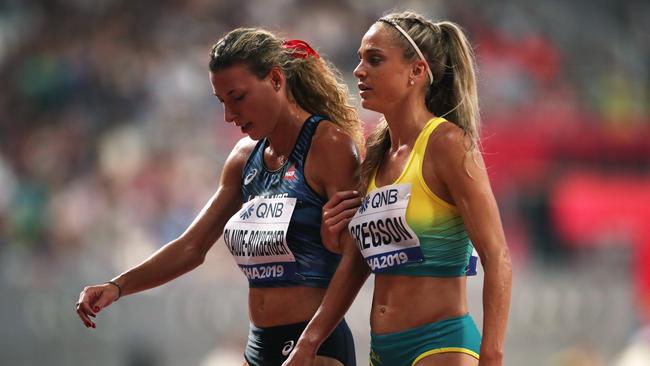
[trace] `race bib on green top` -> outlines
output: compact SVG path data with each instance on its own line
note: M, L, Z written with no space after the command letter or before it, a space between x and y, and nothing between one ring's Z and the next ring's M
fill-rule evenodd
M411 184L388 185L372 191L364 198L360 207L348 226L350 232L363 256L374 273L409 263L423 261L423 256L418 238L414 231L408 226L406 219L406 212L410 198Z
M295 258L286 241L287 232L296 203L296 198L272 198L256 197L246 203L225 225L223 237L225 242L236 262L249 281L260 282L293 279L297 277L297 267Z

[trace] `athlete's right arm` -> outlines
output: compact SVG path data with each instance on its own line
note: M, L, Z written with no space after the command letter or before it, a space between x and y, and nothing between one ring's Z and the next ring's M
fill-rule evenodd
M221 235L224 227L228 220L241 206L242 201L241 184L241 175L245 164L255 143L248 138L244 138L238 143L227 159L222 172L219 187L215 193L187 229L176 239L165 245L140 264L119 275L112 280L116 285L108 283L84 288L80 295L77 305L77 313L86 327L95 327L95 323L91 321L90 317L95 317L97 312L111 304L120 296L125 296L161 285L192 270L202 264L208 251Z

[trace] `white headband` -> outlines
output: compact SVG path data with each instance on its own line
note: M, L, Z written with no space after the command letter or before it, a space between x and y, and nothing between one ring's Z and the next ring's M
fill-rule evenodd
M421 60L427 63L426 70L430 80L430 86L433 82L433 76L426 59L415 42L414 41L403 28L402 28L395 22L391 20L385 19L381 19L379 20L389 24L398 30L402 34L403 34L412 46L418 55Z

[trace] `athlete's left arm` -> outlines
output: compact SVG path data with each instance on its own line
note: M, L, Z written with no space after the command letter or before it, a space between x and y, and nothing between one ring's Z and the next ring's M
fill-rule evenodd
M319 347L340 322L352 303L369 274L369 269L347 231L343 230L339 246L342 258L319 308L303 332L290 357L284 362L283 366L304 365L313 365ZM328 123L320 127L312 143L310 151L311 157L306 164L308 180L310 165L312 173L316 169L316 174L310 176L314 178L312 188L329 197L341 190L347 190L356 188L358 184L358 170L359 164L355 146L350 137Z
M310 186L323 198L330 199L338 192L358 189L360 165L358 148L351 137L331 122L323 120L314 135L305 166L305 175ZM323 244L330 251L341 254L340 240L323 240ZM342 230L337 233L323 233L323 229L329 229L329 226L321 229L321 236L334 237L342 237L341 233L347 230Z
M484 162L479 151L467 152L469 140L458 127L445 129L431 140L432 144L425 158L433 163L432 170L437 178L444 184L460 213L470 237L480 257L484 271L483 302L484 320L479 366L502 366L503 360L504 342L509 311L511 290L511 263L497 204L492 191Z

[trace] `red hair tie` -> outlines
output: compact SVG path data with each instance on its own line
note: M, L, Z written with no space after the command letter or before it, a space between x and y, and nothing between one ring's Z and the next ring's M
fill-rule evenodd
M320 57L318 53L307 43L301 40L287 40L283 42L282 46L289 51L294 58L306 58L309 56L313 56L316 58Z

